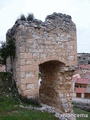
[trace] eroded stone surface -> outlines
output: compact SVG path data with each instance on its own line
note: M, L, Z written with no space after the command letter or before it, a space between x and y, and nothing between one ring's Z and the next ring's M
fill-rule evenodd
M7 43L10 38L15 38L16 52L16 56L13 62L13 72L16 83L20 95L29 99L31 98L36 100L54 107L60 111L61 112L66 112L70 113L72 110L71 99L72 101L72 88L71 79L74 69L74 65L76 65L77 61L77 57L76 52L77 54L76 37L76 27L74 23L72 21L70 16L64 14L58 13L54 13L51 15L47 16L45 22L40 21L35 19L31 21L22 21L20 20L16 21L15 25L7 32ZM38 80L38 76L39 70L42 74L42 82L39 91ZM10 70L10 61L8 58L7 62L8 66L8 70Z

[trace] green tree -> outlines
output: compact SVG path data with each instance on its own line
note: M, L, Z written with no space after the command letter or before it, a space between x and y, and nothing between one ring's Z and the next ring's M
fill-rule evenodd
M1 43L0 52L0 64L6 65L6 60L9 56L11 59L12 60L13 60L15 56L15 45L14 40L10 39L12 40L10 40L6 43L7 42L3 42Z
M6 65L7 52L6 47L6 43L4 42L1 43L0 52L0 64Z

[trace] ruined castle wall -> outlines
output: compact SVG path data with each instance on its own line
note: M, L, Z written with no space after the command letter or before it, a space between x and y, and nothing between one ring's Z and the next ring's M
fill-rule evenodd
M61 74L62 78L59 78L61 77L57 75L60 74L60 67L56 67L56 71L55 69L55 66L54 68L50 67L50 71L45 75L48 77L48 81L50 85L49 76L54 76L50 78L52 79L52 82L51 80L52 84L59 82L57 81L61 82L61 80L63 77L64 75L63 83L64 88L60 89L57 83L54 87L58 89L55 91L60 91L61 91L61 94L65 92L66 91L68 91L67 95L70 103L67 104L70 104L71 102L70 92L71 90L71 74L70 74L70 78L66 78L67 74L65 71L68 71L68 75L72 70L70 70L72 65L73 66L76 65L77 61L77 55L76 31L76 27L74 23L72 21L70 16L64 14L60 14L54 13L54 14L47 16L45 22L40 21L35 19L32 21L24 21L18 20L17 22L7 35L8 36L12 30L13 29L15 30L14 35L13 35L16 41L15 43L16 45L16 57L14 63L14 71L15 79L19 93L24 97L28 98L29 99L34 99L38 100L39 99L39 95L38 76L40 65L46 62L51 61L57 61L63 64L64 64L63 69L63 74ZM45 77L42 78L42 82L41 93L41 101L45 102L48 101L43 99L46 97L44 93L47 88L45 88L45 84L42 83L47 82L43 80L47 78ZM58 93L57 98L57 104L55 100L55 105L54 105L53 101L54 103L55 98L51 98L53 99L52 104L51 106L58 106L59 103L58 100L60 98L60 96L59 92ZM56 72L56 75L52 74L48 75L49 72L50 74L51 69L54 69ZM66 97L62 95L62 99L66 99ZM45 71L43 67L44 74L43 75L46 73L46 69ZM69 79L68 83L67 81L66 83L66 79ZM43 93L42 87L44 90L44 92ZM69 86L70 87L65 87L65 86ZM51 92L53 92L51 88ZM51 99L50 96L49 99ZM59 77L54 77L57 76ZM57 71L58 69L58 73ZM70 86L69 84L70 82Z

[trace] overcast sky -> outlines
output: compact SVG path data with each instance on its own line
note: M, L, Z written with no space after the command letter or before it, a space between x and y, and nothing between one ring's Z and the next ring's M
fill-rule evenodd
M28 14L29 13L33 13L35 17L36 18L41 20L44 21L46 16L53 13L54 12L61 13L69 15L73 16L72 17L73 22L76 24L77 30L77 51L79 52L90 53L90 0L0 0L0 41L4 41L5 39L6 34L7 30L13 26L17 18L22 14L24 14L26 17Z

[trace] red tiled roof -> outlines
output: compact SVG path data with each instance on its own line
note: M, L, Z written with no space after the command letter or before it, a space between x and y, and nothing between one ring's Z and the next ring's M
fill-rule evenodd
M88 84L88 83L90 80L86 78L77 78L76 82L74 83L84 84Z
M77 93L85 93L85 92L87 88L75 88L74 92Z

